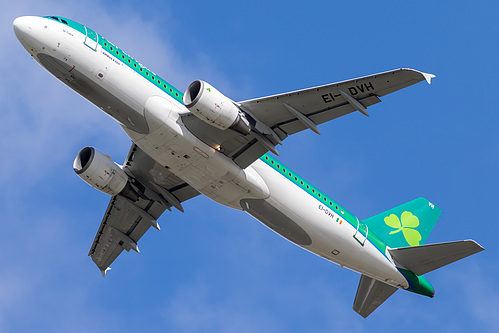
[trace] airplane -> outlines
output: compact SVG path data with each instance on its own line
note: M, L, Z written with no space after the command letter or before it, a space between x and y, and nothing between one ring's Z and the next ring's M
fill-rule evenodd
M125 250L140 252L137 243L149 228L161 229L157 221L164 211L174 208L184 212L182 202L202 194L225 206L244 211L287 240L329 261L362 274L352 308L365 319L399 288L430 297L434 297L434 288L423 274L484 250L476 241L468 240L430 244L425 243L442 211L426 198L418 198L366 219L359 219L336 201L315 187L275 158L278 153L276 146L289 136L308 129L320 134L318 125L356 111L368 116L367 107L381 102L381 97L422 81L430 83L434 75L404 68L301 90L236 102L227 97L207 82L196 79L183 93L105 38L86 26L59 16L25 16L14 19L13 26L16 37L32 58L50 73L117 121L133 142L123 165L119 165L93 147L85 147L77 155L73 164L74 171L91 186L112 196L88 254L104 276L116 258Z

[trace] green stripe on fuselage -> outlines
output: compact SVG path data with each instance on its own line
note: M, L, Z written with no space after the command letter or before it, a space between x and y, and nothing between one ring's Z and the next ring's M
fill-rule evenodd
M347 222L356 228L359 221L356 217L315 187L302 178L268 154L259 158L308 193L320 201L339 216L341 220ZM132 69L146 79L161 89L166 93L179 102L183 104L182 98L183 94L177 89L145 67L133 58L102 36L98 34L98 42L101 47L119 61ZM62 20L67 21L67 25L85 35L87 30L83 25L69 19L55 16L47 16L46 18L56 21L63 24ZM372 232L368 232L367 238L385 257L386 246L384 242Z
M165 80L158 76L113 44L101 35L98 34L98 41L99 45L116 59L132 69L146 79L155 85L177 101L183 103L182 101L183 93L174 87ZM47 16L46 18L56 21L62 24L66 24L86 36L87 30L84 26L74 21L62 17L54 16Z
M328 196L275 159L270 154L264 154L260 159L302 189L315 198L342 218L342 220L357 228L359 221L355 216L342 207ZM97 34L99 45L116 59L129 67L183 105L183 93L155 74L102 36ZM434 292L433 288L424 276L417 276L408 270L399 269L409 282L410 286L409 290L418 293L432 297ZM56 16L46 16L45 18L53 20L72 28L86 36L87 32L87 28L81 24L72 20ZM373 232L369 231L366 239L369 241L386 257L386 244L377 236Z
M148 69L133 58L114 45L106 39L99 35L99 43L102 47L104 49L114 56L117 59L155 85L173 98L177 100L178 102L183 103L182 99L183 95L182 93L166 81Z
M57 22L62 23L60 24L65 24L74 29L78 31L84 35L86 35L86 31L85 26L77 22L62 17L54 16L45 16L44 18L50 19Z
M312 196L318 200L324 205L340 216L339 218L353 226L355 228L357 228L359 221L354 215L342 207L328 196L285 166L268 154L264 154L260 159L270 166L275 170ZM386 245L380 238L370 231L368 231L367 239L386 257ZM365 233L363 233L364 237Z

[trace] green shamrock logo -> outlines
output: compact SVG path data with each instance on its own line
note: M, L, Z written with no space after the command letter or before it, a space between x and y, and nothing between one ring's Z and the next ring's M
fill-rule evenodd
M399 219L394 213L384 218L385 224L392 228L396 229L398 230L391 231L390 234L398 233L398 232L402 231L405 239L409 244L411 246L419 245L419 243L421 240L421 236L419 232L415 228L419 227L419 219L410 212L406 211L401 214L401 219Z

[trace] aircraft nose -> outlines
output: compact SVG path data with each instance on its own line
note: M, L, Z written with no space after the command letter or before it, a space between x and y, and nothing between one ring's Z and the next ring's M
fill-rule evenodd
M21 41L28 35L31 30L30 22L30 18L27 16L22 16L24 17L19 17L14 20L13 25L14 32L19 41Z

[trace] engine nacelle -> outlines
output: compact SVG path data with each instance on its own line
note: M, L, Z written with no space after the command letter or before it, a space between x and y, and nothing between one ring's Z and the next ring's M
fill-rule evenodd
M74 161L73 166L74 171L87 183L93 187L103 192L112 196L120 194L134 201L138 200L139 196L129 183L129 177L117 164L113 162L109 156L105 155L93 147L85 147L79 152Z
M229 99L208 83L200 80L196 80L188 87L183 97L183 103L192 113L202 120L211 125L220 129L225 130L229 128L233 129L245 135L249 133L251 128L246 118L232 100Z

